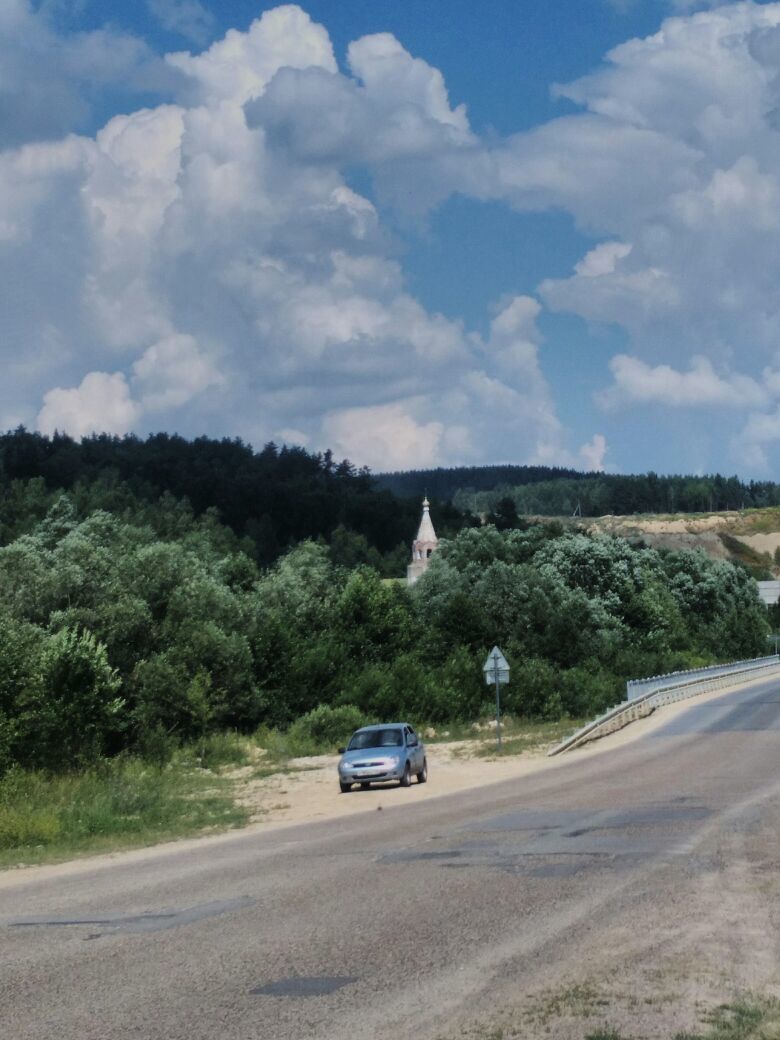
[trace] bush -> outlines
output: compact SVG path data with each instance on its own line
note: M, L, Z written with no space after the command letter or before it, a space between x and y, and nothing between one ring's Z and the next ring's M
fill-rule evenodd
M291 754L304 755L329 752L346 743L353 731L366 723L363 713L356 706L347 704L339 707L321 705L299 718L288 730L288 743Z
M61 770L94 763L109 749L121 730L124 701L116 696L120 685L119 677L109 663L105 648L90 632L65 629L50 637L43 648L37 674L19 701L18 737L19 759L22 763L54 770Z
M587 717L600 714L622 701L625 695L625 684L623 680L600 668L596 662L586 662L583 666L572 668L562 673L560 687L563 710L571 717Z
M199 757L201 767L205 769L214 770L226 765L245 765L249 759L246 743L236 732L229 731L218 733L212 733L196 743L194 747Z
M509 713L522 716L529 719L556 720L563 716L564 709L560 693L560 674L556 668L544 659L533 658L516 663L512 669L510 685L502 688L501 694L503 707Z

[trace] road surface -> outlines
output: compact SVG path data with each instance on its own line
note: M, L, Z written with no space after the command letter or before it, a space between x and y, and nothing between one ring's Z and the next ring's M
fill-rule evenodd
M581 1038L605 1023L631 1036L666 1036L699 1023L702 1010L740 990L780 994L780 683L764 682L688 707L635 740L602 754L572 753L560 768L415 805L393 808L393 791L388 789L383 809L328 822L239 835L117 859L111 866L5 876L0 886L0 1037L4 1040L179 1040L344 1040L392 1037L439 1040L496 1036Z

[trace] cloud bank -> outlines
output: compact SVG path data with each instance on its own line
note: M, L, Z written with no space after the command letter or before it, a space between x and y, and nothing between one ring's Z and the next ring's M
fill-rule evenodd
M780 4L741 3L667 18L655 35L619 45L591 74L553 89L576 111L514 136L482 138L471 126L466 106L451 99L442 73L384 32L351 42L341 69L326 29L293 4L268 11L244 32L232 30L205 49L154 57L140 41L96 33L59 37L23 0L4 7L1 41L25 31L53 61L51 82L15 108L31 72L18 57L3 85L12 115L0 131L0 258L7 332L0 346L8 378L0 389L0 424L16 421L83 433L162 427L243 435L254 442L291 436L379 468L508 460L603 466L608 444L599 430L579 449L558 417L539 327L543 307L621 329L627 346L610 363L595 401L607 419L627 407L746 414L730 450L757 470L768 465L778 436L780 309L776 258L780 208ZM562 210L595 242L567 277L542 280L536 298L521 294L506 300L484 336L422 305L408 290L392 229L394 213L414 220L456 193L524 211ZM96 85L144 68L152 70L164 102L112 118L94 137L69 132ZM200 3L150 1L159 18L197 43L208 30ZM373 192L357 192L351 170L369 173Z

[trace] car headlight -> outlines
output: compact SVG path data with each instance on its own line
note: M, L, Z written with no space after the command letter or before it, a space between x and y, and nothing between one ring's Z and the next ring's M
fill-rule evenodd
M399 765L400 761L400 756L396 755L392 756L388 756L387 763L391 766L395 766Z

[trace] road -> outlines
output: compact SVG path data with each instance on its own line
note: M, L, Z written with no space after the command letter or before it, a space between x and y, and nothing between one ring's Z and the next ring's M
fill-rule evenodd
M780 932L780 684L765 682L697 704L650 728L641 738L600 754L574 752L558 769L395 810L390 789L382 809L325 823L243 834L118 859L110 867L86 867L41 878L30 871L0 883L0 1036L6 1040L159 1040L287 1040L405 1037L427 1040L496 1036L581 1038L602 1022L637 1036L663 1036L696 1025L703 1009L741 989L780 993Z

